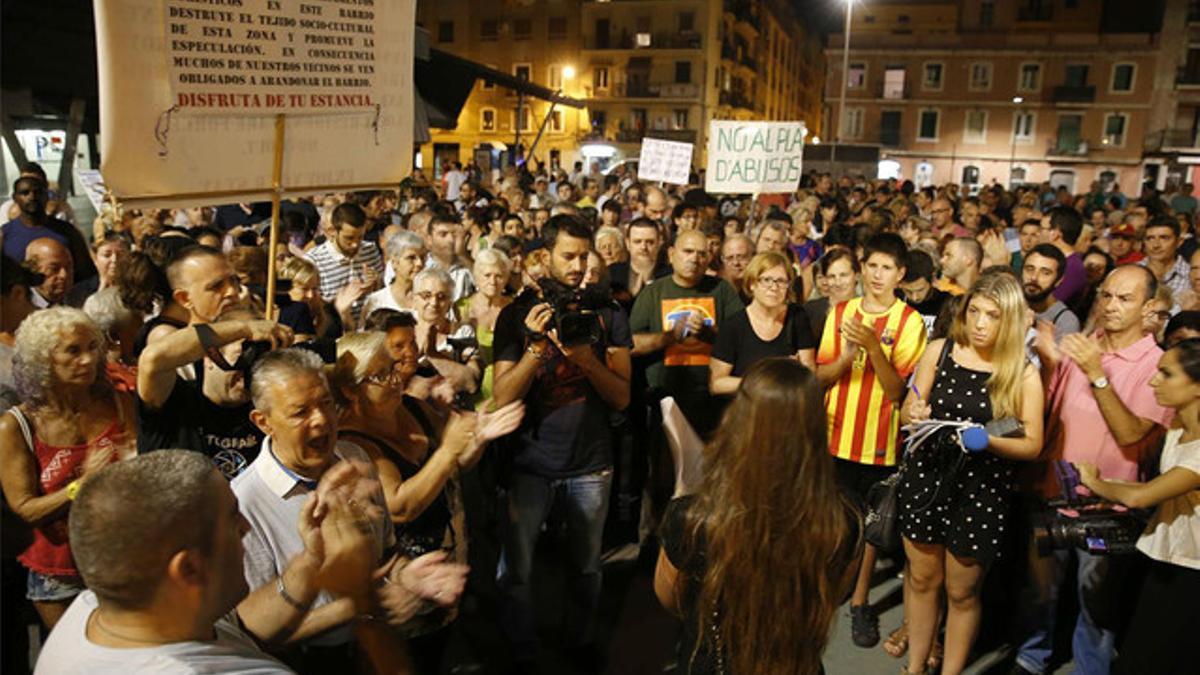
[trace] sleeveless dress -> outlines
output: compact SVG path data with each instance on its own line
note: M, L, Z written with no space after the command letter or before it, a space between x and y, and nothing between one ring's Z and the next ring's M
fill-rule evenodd
M955 430L947 429L939 432L905 459L906 469L899 488L900 524L903 536L917 543L941 545L958 557L969 558L986 564L1000 555L1007 510L1013 487L1014 463L987 451L964 453L958 444ZM970 421L982 425L994 418L987 388L988 372L972 370L958 364L950 352L939 367L930 396L931 420Z
M123 425L120 417L114 418L99 435L85 443L76 445L56 446L45 443L33 432L28 420L19 408L13 407L8 411L18 422L28 442L32 440L32 446L28 448L34 455L38 466L38 482L39 494L48 495L60 490L81 475L82 466L89 448L113 443L115 437L122 433ZM79 575L71 554L68 537L69 512L33 528L33 541L17 559L27 568L42 575L53 576L78 577ZM112 462L118 459L114 453Z

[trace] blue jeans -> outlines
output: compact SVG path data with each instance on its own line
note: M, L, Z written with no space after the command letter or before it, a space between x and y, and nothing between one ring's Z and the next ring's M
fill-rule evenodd
M1018 650L1017 662L1028 671L1042 674L1047 668L1052 654L1059 594L1069 564L1077 564L1077 592L1080 611L1072 637L1072 651L1076 675L1108 675L1115 651L1115 633L1100 626L1096 617L1105 613L1103 607L1109 602L1112 595L1106 582L1111 557L1094 555L1078 550L1056 551L1050 556L1037 559L1035 550L1031 555L1030 586L1025 589L1026 596L1021 604L1023 609L1022 623L1027 637Z
M570 564L564 628L567 646L586 645L593 639L595 616L601 589L601 540L608 508L612 470L606 469L598 472L562 479L551 479L518 472L513 474L508 492L508 513L497 577L505 602L503 623L518 660L537 658L537 618L534 608L531 577L534 551L542 526L557 506L565 510Z

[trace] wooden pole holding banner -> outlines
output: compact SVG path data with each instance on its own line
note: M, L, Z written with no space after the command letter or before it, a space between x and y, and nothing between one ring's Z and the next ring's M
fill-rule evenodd
M281 195L283 191L282 180L285 127L285 114L277 114L275 121L275 130L272 181L272 202L270 228L268 256L268 274L267 281L265 318L275 320L275 294L277 270L276 255L280 215Z

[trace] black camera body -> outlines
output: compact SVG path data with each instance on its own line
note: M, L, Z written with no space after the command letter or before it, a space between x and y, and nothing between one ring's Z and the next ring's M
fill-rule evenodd
M272 350L271 342L267 341L258 341L246 340L243 344L242 352L236 362L234 362L228 370L240 371L243 375L243 382L249 391L254 366L258 360ZM325 364L331 364L336 362L336 341L323 339L291 345L292 347L306 350L317 354Z
M604 339L604 324L598 311L612 307L611 287L604 283L583 288L573 288L552 278L544 278L538 282L542 292L540 299L536 294L527 292L518 297L517 302L525 312L543 301L552 307L551 325L556 331L559 342L564 346L569 347L597 344Z
M1094 500L1072 500L1069 504L1061 499L1048 502L1045 509L1034 518L1034 540L1040 556L1050 555L1053 551L1074 548L1096 555L1125 554L1136 552L1136 543L1146 527L1147 518L1144 512L1124 509L1107 502Z

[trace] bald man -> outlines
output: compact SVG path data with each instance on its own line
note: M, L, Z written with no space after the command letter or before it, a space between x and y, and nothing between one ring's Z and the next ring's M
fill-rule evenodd
M644 202L641 215L657 222L663 222L670 213L669 201L667 195L661 188L651 185L645 186L645 193Z
M59 240L48 237L41 237L30 242L25 251L25 261L27 266L43 275L44 279L42 284L34 288L31 298L33 305L39 309L62 304L74 281L74 262L70 251Z

